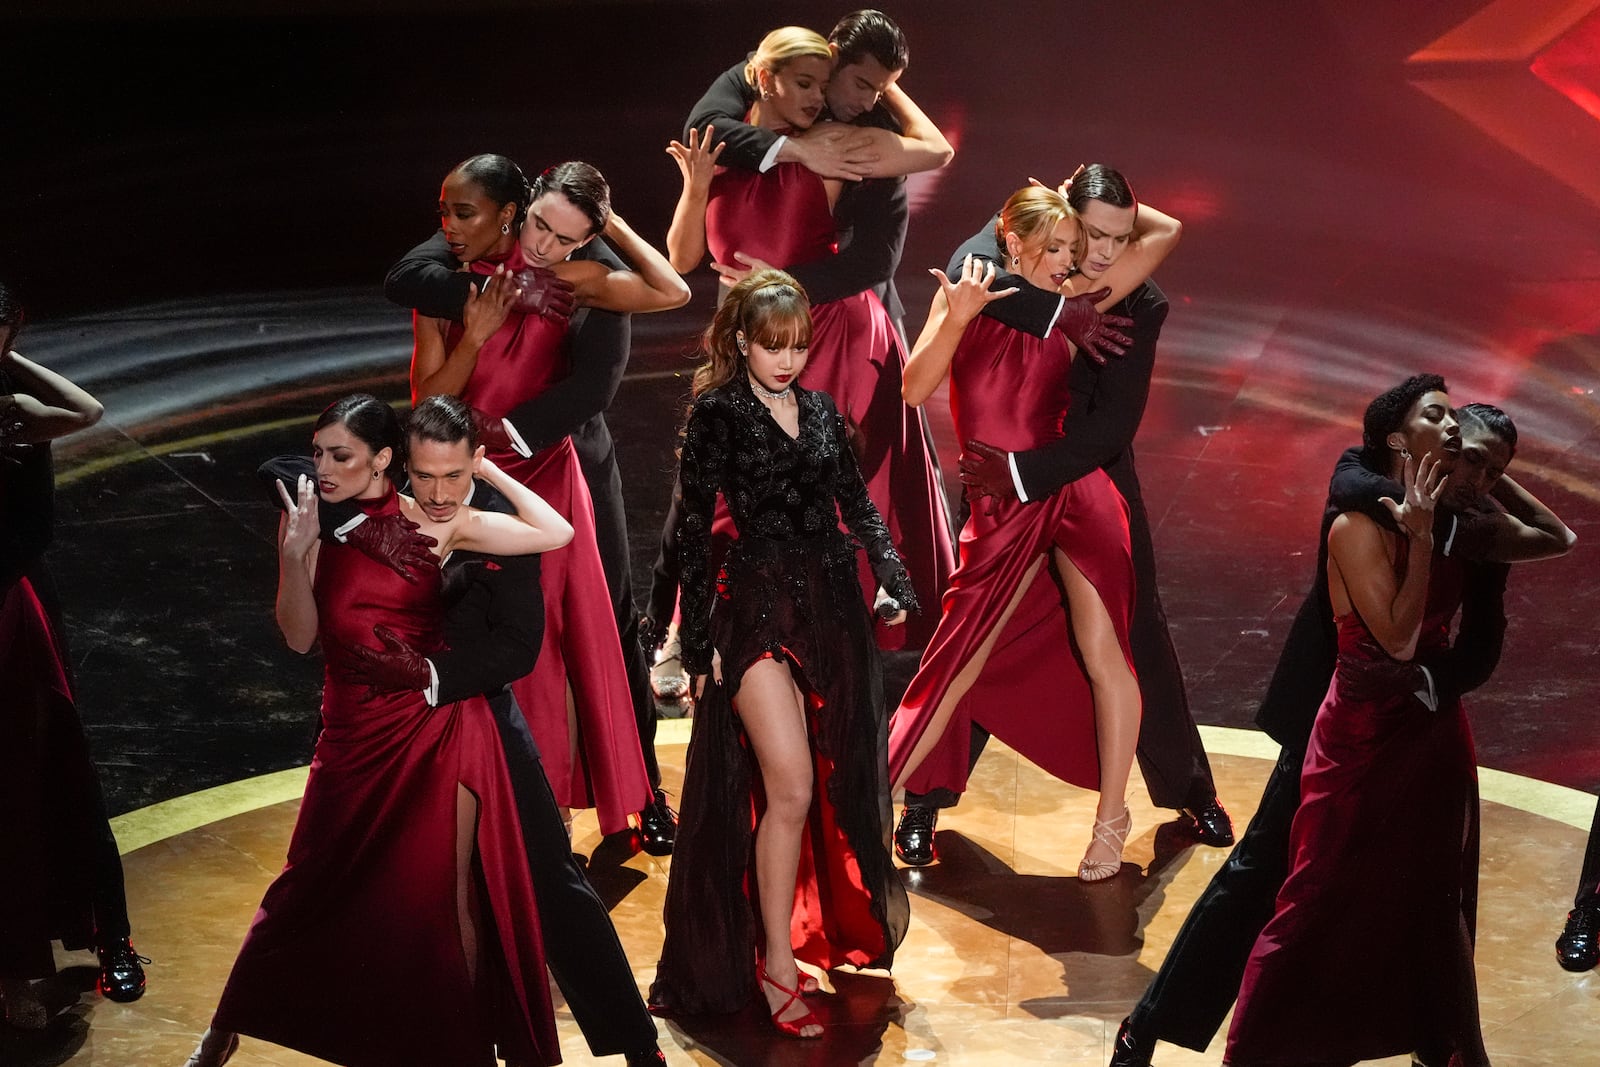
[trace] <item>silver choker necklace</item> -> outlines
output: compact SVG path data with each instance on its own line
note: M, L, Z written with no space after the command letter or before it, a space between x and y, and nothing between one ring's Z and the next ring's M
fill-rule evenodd
M792 383L780 391L775 392L767 389L753 376L749 376L748 379L752 389L758 396L770 400L783 400L789 397L793 387Z

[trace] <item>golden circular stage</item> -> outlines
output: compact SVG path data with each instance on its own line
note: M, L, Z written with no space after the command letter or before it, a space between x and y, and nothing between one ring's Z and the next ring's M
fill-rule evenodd
M669 1064L789 1065L900 1064L1104 1066L1117 1025L1144 988L1191 905L1227 852L1198 845L1166 812L1151 808L1137 780L1131 792L1135 827L1120 875L1104 884L1080 885L1074 869L1088 838L1095 795L1058 782L996 742L981 760L966 799L940 819L939 863L906 874L913 895L911 929L892 975L835 973L815 1007L829 1029L823 1040L802 1042L779 1036L758 1013L657 1025ZM122 845L137 947L152 959L147 996L131 1006L105 1002L92 992L92 956L62 954L63 972L45 990L62 1011L43 1035L0 1030L0 1062L21 1067L70 1063L108 1067L180 1067L207 1020L264 888L282 864L305 772L299 769L225 786L138 811L114 821ZM1570 903L1594 801L1590 795L1485 769L1478 963L1483 1028L1496 1065L1586 1063L1600 1058L1600 981L1559 970L1551 947ZM574 849L590 856L591 879L608 903L642 989L648 987L661 941L660 916L670 861L634 852L624 839L601 840L592 817L579 813ZM1242 831L1277 753L1269 740L1252 732L1203 728L1222 798ZM310 1057L247 1039L232 1062L242 1067L318 1064ZM659 750L669 789L681 778L687 721L663 721ZM1221 1063L1222 1037L1204 1054L1162 1044L1155 1060L1162 1067ZM568 1063L592 1062L586 1045L556 994L563 1052Z

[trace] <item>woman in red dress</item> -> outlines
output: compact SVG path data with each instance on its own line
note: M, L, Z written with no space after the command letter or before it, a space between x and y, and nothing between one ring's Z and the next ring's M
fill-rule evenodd
M1457 1067L1488 1065L1479 1020L1473 955L1477 891L1479 813L1474 745L1459 697L1428 711L1413 694L1415 673L1396 668L1449 644L1450 623L1461 603L1463 576L1459 559L1434 553L1433 510L1461 447L1443 378L1419 374L1375 399L1364 418L1363 463L1404 485L1404 503L1386 501L1399 529L1390 531L1359 512L1342 513L1329 528L1327 577L1338 635L1338 666L1313 728L1301 774L1301 800L1290 833L1290 872L1247 964L1227 1043L1226 1064L1334 1067L1413 1053L1421 1064Z
M96 912L99 850L109 848L109 863L120 863L106 827L99 782L75 704L64 650L32 578L51 539L53 474L49 441L94 425L104 411L98 401L70 381L10 350L24 318L21 306L8 287L0 283L0 873L0 996L6 1022L23 1029L43 1029L50 1017L30 982L56 973L51 941L59 938L70 948L90 948L114 918ZM121 866L116 866L116 901L125 925L127 905L121 899Z
M977 722L1059 778L1100 792L1092 838L1078 872L1083 881L1100 881L1117 874L1131 819L1125 799L1139 728L1142 704L1127 641L1134 582L1125 501L1099 469L1042 500L975 508L960 538L961 561L944 596L941 621L891 725L890 768L897 784L921 792L966 786L968 721ZM951 407L959 439L991 441L1006 451L1028 450L1062 435L1073 346L1057 331L1042 341L979 314L984 304L1011 292L991 292L993 269L969 259L958 283L934 270L942 286L905 372L906 401L921 405L949 374ZM1013 273L1039 288L1069 292L1090 286L1071 269L1080 233L1073 212L1059 191L1032 185L1012 195L1002 211L996 239ZM1141 203L1141 237L1096 284L1112 290L1098 305L1103 311L1143 282L1176 243L1178 223Z
M318 542L317 500L356 500L367 514L402 514L435 540L440 557L457 548L511 556L560 548L571 536L571 527L536 495L480 457L477 473L514 503L516 517L463 510L446 522L434 522L416 502L395 492L390 475L403 443L398 419L388 405L362 393L332 404L318 420L313 438L318 484L303 479L280 527L277 620L289 646L303 654L320 641L326 662L321 731L284 869L268 889L191 1067L216 1067L228 1059L243 1033L350 1067L438 1066L493 1067L496 1054L524 1063L556 1063L559 1057L532 886L497 728L482 697L434 709L420 692L380 694L342 679L356 646L371 646L374 627L388 626L414 647L431 651L440 645L440 573L433 568L412 582L349 545Z
M884 521L921 597L930 598L943 591L954 565L950 516L919 416L901 400L901 377L906 358L899 334L876 292L869 290L812 307L813 333L806 381L813 390L828 392L847 421L870 495ZM698 267L709 250L715 262L734 265L736 251L743 263L781 268L835 254L836 238L833 208L843 182L822 179L799 163L779 163L763 173L716 166L709 128L703 138L691 132L689 146L673 141L668 151L677 159L685 182L667 242L673 266L683 273ZM753 125L787 131L812 128L824 104L823 91L833 70L833 55L823 37L802 27L783 27L764 36L745 74L761 95L748 116ZM895 84L882 97L906 133L868 127L857 129L879 157L867 177L894 177L939 166L949 159L951 148L931 121ZM921 647L932 632L932 619L878 632L885 648ZM876 585L863 570L863 590L869 594Z
M712 675L696 712L685 772L682 814L665 907L665 941L650 999L653 1009L688 1014L737 1011L760 989L775 1026L790 1037L819 1037L823 1028L799 997L817 986L798 972L796 957L819 967L888 967L906 930L909 904L888 851L890 815L880 664L870 615L858 592L857 562L861 545L881 586L903 605L891 626L917 607L908 576L867 493L840 414L826 393L802 389L794 382L806 365L811 326L804 293L788 274L758 269L734 286L706 333L707 363L699 370L679 467L684 506L681 542L684 664L702 684ZM720 493L739 532L722 566L711 565L711 526ZM838 528L841 514L854 539Z
M462 323L417 316L411 378L414 401L440 393L458 396L498 426L507 412L567 376L564 321L511 311L515 290L509 279L525 266L547 267L574 286L577 303L619 312L659 311L686 303L690 291L666 261L610 209L610 192L598 170L574 161L548 169L530 186L515 163L500 155L480 155L464 161L445 178L439 199L441 223L452 251L470 271L486 276L483 287L468 303ZM490 458L570 519L576 533L571 544L541 561L546 620L544 643L533 673L515 683L514 690L541 752L558 803L567 808L596 807L603 833L626 829L628 817L656 800L647 776L610 598L596 541L591 499L569 437L532 456L503 433L489 436ZM565 259L598 233L638 267L638 271L612 270L600 263Z

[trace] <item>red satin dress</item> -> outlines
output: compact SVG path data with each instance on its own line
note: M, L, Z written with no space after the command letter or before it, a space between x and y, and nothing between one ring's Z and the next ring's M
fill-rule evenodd
M850 429L870 497L884 519L921 602L928 604L945 589L954 565L950 514L918 412L902 401L901 384L906 355L896 328L877 294L869 290L812 307L813 335L802 379L806 388L829 393ZM781 267L813 261L836 254L836 228L822 180L799 164L778 164L763 174L736 168L719 167L712 181L706 212L707 246L718 262L733 263L736 250ZM930 614L910 616L903 627L875 627L881 648L923 647L937 621ZM860 569L869 604L876 587L864 563Z
M513 691L532 731L558 804L571 808L596 808L603 834L626 830L630 814L642 810L653 798L643 757L610 594L597 545L592 500L569 437L528 458L492 449L489 458L541 497L572 524L575 533L569 545L541 556L541 582L545 605L545 634L534 672L513 684ZM501 417L568 375L565 325L541 316L513 313L484 346L460 399L493 417ZM526 265L519 247L503 262L509 273ZM471 267L478 274L491 274L498 263L480 260ZM447 344L454 345L462 327L453 325ZM569 716L568 687L575 707Z
M1430 1062L1475 1067L1489 1063L1481 1038L1474 964L1479 838L1479 808L1474 747L1469 723L1457 698L1428 713L1412 696L1413 684L1394 684L1393 662L1355 612L1337 619L1339 655L1335 675L1315 721L1302 771L1301 802L1290 831L1290 873L1248 962L1228 1039L1226 1062L1239 1065L1343 1065L1422 1051ZM1462 564L1435 554L1418 654L1447 645L1450 623L1461 601Z
M434 708L414 691L369 698L366 688L339 680L353 644L373 645L373 627L386 624L413 646L428 650L440 647L440 573L430 569L413 584L348 545L323 543L313 582L326 669L320 734L284 869L268 888L220 1000L213 1025L353 1067L494 1067L496 1045L502 1055L550 1065L560 1061L535 900L512 790L496 726L482 697ZM476 889L480 903L479 942L485 954L476 992L468 979L456 912L457 784L471 790L478 802ZM399 509L394 493L365 507L372 513L391 514Z
M890 726L889 759L891 780L900 781L919 741L931 730L940 741L912 770L906 788L922 794L941 787L960 793L966 786L971 721L976 722L1058 778L1086 788L1098 788L1099 770L1092 693L1074 652L1070 620L1048 553L1059 547L1092 583L1108 611L1130 670L1133 666L1128 636L1135 582L1125 501L1104 472L1096 470L1044 499L1026 503L1013 499L987 515L986 500L975 506L959 538L960 562L945 592L938 627ZM953 418L960 440L981 439L1009 452L1030 450L1062 436L1072 350L1058 331L1043 340L1012 329L986 316L970 323L952 360L950 391ZM1042 559L1019 604L998 637L981 675L945 722L935 714L949 687L992 631L1032 565Z
M0 592L0 814L0 978L42 978L56 973L50 941L60 939L70 948L89 948L94 936L93 886L94 799L100 790L76 710L60 646L32 584L24 576Z

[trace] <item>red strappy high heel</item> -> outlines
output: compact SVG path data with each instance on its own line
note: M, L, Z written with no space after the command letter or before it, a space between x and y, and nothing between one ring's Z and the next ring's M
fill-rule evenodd
M805 1039L815 1039L822 1034L806 1035L802 1033L803 1028L811 1025L822 1026L821 1022L809 1008L799 1017L786 1020L778 1018L793 1004L798 1003L804 1004L801 990L788 988L772 979L763 965L758 965L758 980L786 994L788 999L771 1012L771 1022L780 1032L790 1037Z

